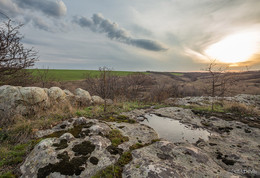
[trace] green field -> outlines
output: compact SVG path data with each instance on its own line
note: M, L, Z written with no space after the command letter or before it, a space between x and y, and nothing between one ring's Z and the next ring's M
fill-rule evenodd
M48 74L47 72L48 77L52 77L56 80L61 81L69 81L82 80L85 78L86 74L90 74L91 77L97 77L100 73L100 71L96 70L67 70L51 69L47 69L48 70ZM135 73L137 72L121 71L112 71L113 76L114 75L120 76L124 76ZM32 71L34 76L35 76L39 75L39 71L41 73L43 73L45 69L27 69L31 71Z
M181 73L172 72L171 74L177 76L183 76L185 74Z

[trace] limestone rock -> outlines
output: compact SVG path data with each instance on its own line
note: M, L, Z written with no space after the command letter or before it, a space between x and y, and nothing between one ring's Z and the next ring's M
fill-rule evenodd
M79 103L79 104L84 106L85 105L89 105L91 102L91 98L92 100L91 96L88 91L86 91L80 88L78 88L75 90L75 94L77 99Z
M0 98L1 102L0 107L0 112L3 111L8 113L8 112L13 114L17 113L22 114L28 114L35 111L40 108L44 109L44 108L48 107L49 103L48 96L44 89L37 87L18 87L6 85L0 87Z
M122 178L133 177L143 178L152 177L164 178L169 177L219 177L230 177L234 175L226 171L219 166L206 154L196 147L189 144L184 144L176 145L170 142L166 141L159 141L149 146L138 149L133 151L132 154L133 160L128 164L124 168L123 174Z
M106 101L107 106L108 105L112 105L114 103L112 99L105 99Z
M64 91L58 87L51 87L48 91L48 95L51 100L56 101L64 101L66 97L66 95Z
M39 136L44 137L42 136L48 137L34 147L32 151L28 156L23 164L20 168L22 173L22 178L29 177L45 177L47 176L52 178L61 177L90 177L94 175L99 171L116 162L119 158L121 153L117 153L110 150L111 145L111 141L106 137L112 129L116 129L120 130L122 135L129 137L129 141L123 143L118 146L117 149L128 150L130 146L140 142L144 143L151 143L153 139L157 139L158 137L155 131L147 126L138 124L120 123L108 122L110 123L100 122L94 119L87 119L83 117L78 118L73 118L67 121L65 121L46 131L40 131Z
M129 141L123 143L118 146L120 148L121 148L126 151L129 150L129 147L136 144L147 144L152 142L155 140L159 139L158 135L153 129L148 126L141 124L137 124L139 123L133 124L125 123L121 122L123 123L109 123L110 126L114 129L119 129L122 133L122 135L127 136L129 139Z
M105 100L98 96L92 96L92 100L94 104L104 104L105 102Z
M108 125L101 123L96 120L91 120L83 118L73 118L71 121L63 122L54 128L56 132L51 136L54 138L47 138L40 142L33 150L26 159L24 163L20 168L22 173L22 177L54 177L52 178L69 176L78 177L91 177L98 171L103 169L108 166L115 163L119 156L118 154L114 155L107 151L107 147L112 144L105 136L99 136L108 134L111 129ZM53 133L52 131L47 133Z
M74 96L74 94L68 90L66 89L64 90L63 90L67 97L68 96Z

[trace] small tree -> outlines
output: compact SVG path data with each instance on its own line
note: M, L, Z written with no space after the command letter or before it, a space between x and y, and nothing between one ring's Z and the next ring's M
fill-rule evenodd
M228 66L218 65L216 62L216 60L213 60L208 66L205 70L208 72L209 72L209 85L206 86L205 90L212 98L211 109L213 112L214 108L214 98L217 96L225 96L225 95L228 91L230 88L230 86L235 84L237 80L237 79L236 75L230 72Z
M21 83L26 81L30 75L29 75L28 71L22 70L29 67L34 65L34 64L37 59L37 52L34 51L32 47L31 49L26 49L21 42L22 38L23 38L19 32L19 30L22 26L21 24L13 27L11 19L7 21L0 25L0 85L3 84L21 84Z

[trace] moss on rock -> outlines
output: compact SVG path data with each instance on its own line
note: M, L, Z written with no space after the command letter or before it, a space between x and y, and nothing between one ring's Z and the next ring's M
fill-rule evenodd
M95 145L94 145L89 141L85 141L80 144L76 145L71 149L75 152L75 155L84 155L84 156L92 153L95 149Z
M56 143L52 145L57 148L55 149L58 150L64 149L68 147L68 143L66 139L62 139L61 141L60 139L60 143Z
M71 176L75 174L76 175L80 175L83 170L85 169L83 166L88 158L87 156L75 157L70 160L70 157L69 157L67 152L63 152L63 153L58 155L57 158L61 160L61 161L55 164L50 164L50 163L46 166L44 167L39 169L38 172L37 177L40 178L44 178L51 174L51 173L58 172L63 175L67 175Z

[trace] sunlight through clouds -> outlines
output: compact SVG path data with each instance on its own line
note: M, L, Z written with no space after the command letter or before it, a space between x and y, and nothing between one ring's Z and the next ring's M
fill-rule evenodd
M239 33L232 35L231 35L216 43L212 45L205 50L205 53L212 58L216 59L221 62L228 63L236 63L248 61L251 56L257 52L257 44L258 44L260 40L259 35L260 37L260 33L254 32L245 32L243 33Z

